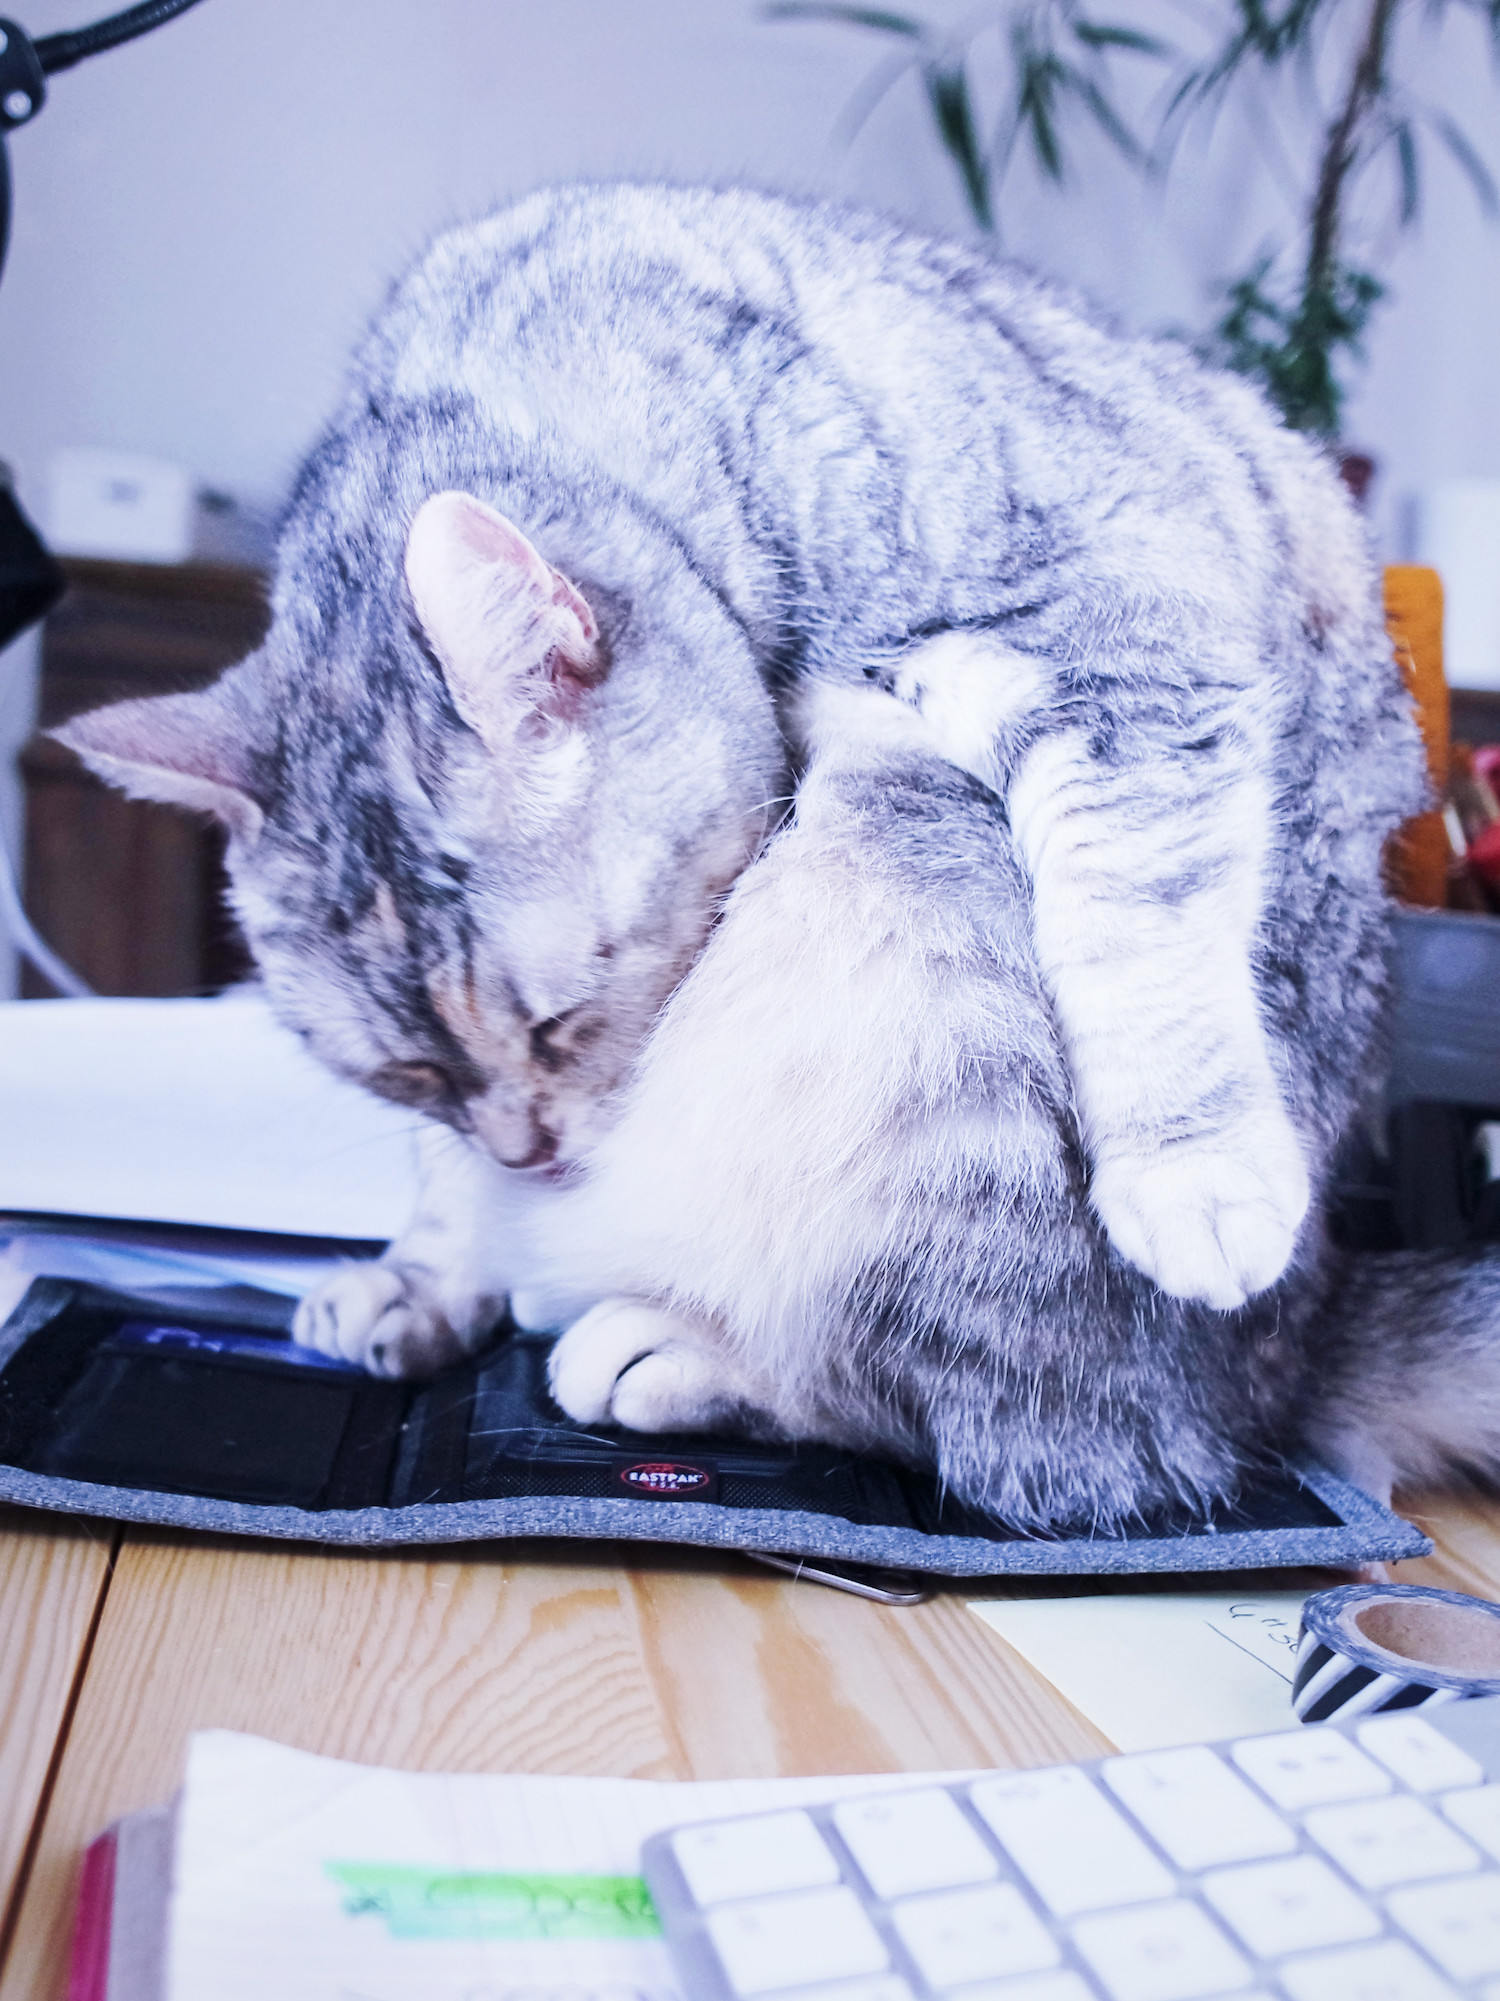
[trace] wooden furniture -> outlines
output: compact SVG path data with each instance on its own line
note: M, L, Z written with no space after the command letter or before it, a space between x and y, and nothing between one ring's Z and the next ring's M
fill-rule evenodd
M188 1732L213 1725L249 1731L330 1755L409 1768L691 1778L1034 1765L1100 1755L1109 1742L965 1607L965 1598L1154 1588L1140 1580L1081 1580L1010 1588L949 1585L917 1608L887 1609L699 1551L577 1545L495 1545L377 1555L120 1529L1 1510L0 1524L0 2001L63 2001L71 1914L82 1847L115 1816L169 1798L180 1778ZM1392 1567L1394 1577L1500 1597L1500 1501L1407 1498L1404 1507L1439 1543L1433 1558ZM1326 1575L1274 1573L1245 1579L1246 1588L1344 1581ZM1155 1588L1193 1589L1193 1578L1161 1577Z
M243 974L247 962L222 899L222 840L218 830L171 809L126 799L97 782L70 752L39 735L21 755L26 795L25 881L29 913L43 936L96 990L104 994L157 996L211 992ZM208 564L160 565L65 559L70 589L44 625L38 721L42 730L106 701L198 688L258 645L267 624L264 577L255 571ZM29 997L52 991L28 966L21 991Z
M1450 750L1450 693L1445 679L1443 653L1443 590L1437 571L1419 565L1388 566L1384 574L1384 600L1387 629L1422 729L1433 795L1442 798L1448 781ZM1432 908L1445 907L1450 847L1441 812L1435 808L1406 822L1388 844L1387 869L1392 891L1406 904Z

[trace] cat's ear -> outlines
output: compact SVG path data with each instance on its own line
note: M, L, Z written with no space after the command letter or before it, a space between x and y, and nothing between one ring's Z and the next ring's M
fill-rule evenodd
M468 494L447 491L427 499L413 519L406 548L406 576L419 621L439 663L460 716L492 750L503 754L527 726L574 722L589 692L605 677L609 663L594 614L580 591L539 554L523 534L501 514Z
M200 692L126 701L81 715L49 733L76 752L100 778L128 795L208 813L225 823L242 841L253 841L263 825L263 811L251 793L250 742L246 705L228 680Z

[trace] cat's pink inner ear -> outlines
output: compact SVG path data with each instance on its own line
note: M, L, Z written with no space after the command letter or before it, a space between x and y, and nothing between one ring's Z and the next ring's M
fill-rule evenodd
M562 721L575 719L582 696L602 678L608 666L594 613L578 587L546 561L518 528L500 513L467 493L451 492L431 496L416 513L407 542L405 568L415 610L443 670L459 714L496 749L513 741L528 717L543 714Z
M262 808L250 793L249 722L246 707L229 684L222 682L200 693L127 701L80 715L50 733L76 752L97 775L127 795L213 814L244 840L254 839L263 824Z

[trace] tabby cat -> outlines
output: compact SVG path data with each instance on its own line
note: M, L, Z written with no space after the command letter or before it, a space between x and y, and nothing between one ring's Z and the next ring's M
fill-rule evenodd
M1248 1468L1313 1448L1378 1489L1397 1471L1492 1460L1500 1422L1500 1261L1349 1260L1328 1246L1319 1213L1333 1146L1371 1089L1384 982L1383 840L1422 797L1420 759L1359 525L1322 453L1278 426L1246 383L1205 371L1176 345L1123 339L1054 290L980 252L855 212L742 192L607 184L547 191L440 238L393 295L357 355L343 411L301 475L283 530L270 636L211 690L97 711L61 732L98 772L136 794L213 811L228 825L236 905L274 1007L334 1069L436 1121L427 1194L407 1235L303 1303L302 1336L396 1375L434 1369L487 1339L507 1297L523 1323L569 1324L552 1362L556 1397L579 1420L649 1427L723 1425L874 1446L934 1466L957 1493L1025 1526L1095 1525L1231 1493Z

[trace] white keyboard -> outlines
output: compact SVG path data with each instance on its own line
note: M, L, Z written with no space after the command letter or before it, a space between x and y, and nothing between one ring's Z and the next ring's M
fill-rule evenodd
M1176 2001L1235 1995L1250 2001L1500 2001L1500 1698L1455 1703L1429 1718L1408 1711L1324 1727L887 1793L677 1829L647 1842L642 1863L689 2001L910 2001L938 1995L960 2001Z

